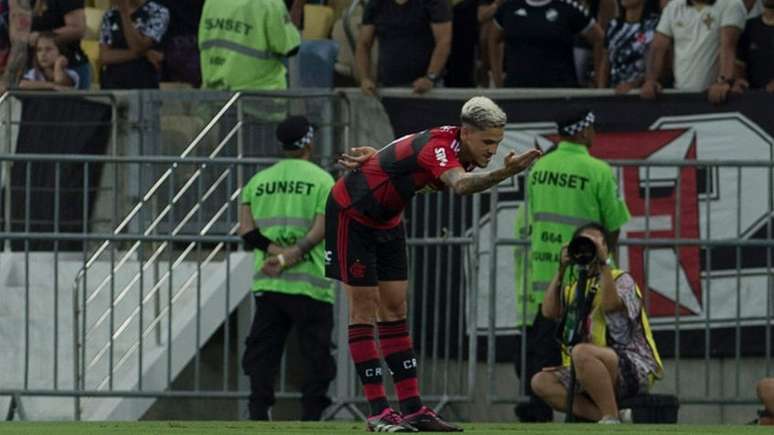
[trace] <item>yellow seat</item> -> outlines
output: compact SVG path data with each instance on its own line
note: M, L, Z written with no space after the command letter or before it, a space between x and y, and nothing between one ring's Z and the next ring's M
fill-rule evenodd
M91 67L92 87L97 87L99 83L101 64L99 56L99 42L96 40L91 40L83 39L81 42L81 48L87 56Z
M330 7L321 5L309 4L304 5L304 21L303 38L308 40L321 39L326 39L330 36L334 21L334 10Z
M84 39L99 41L100 29L102 20L105 10L91 7L85 7L86 25L86 30Z
M90 3L96 8L102 9L105 10L109 9L112 5L111 4L111 0L91 0Z

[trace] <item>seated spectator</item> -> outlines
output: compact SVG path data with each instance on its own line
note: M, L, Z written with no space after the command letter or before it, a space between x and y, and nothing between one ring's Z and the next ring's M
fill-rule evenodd
M495 25L490 32L489 51L493 78L496 86L541 88L564 87L578 87L578 83L574 60L573 50L574 38L579 35L595 48L595 76L599 75L597 69L600 63L602 46L604 35L600 27L584 6L572 0L508 0L498 10L494 19ZM504 54L497 49L499 43L504 40L505 44ZM505 76L503 77L503 65L505 69Z
M103 15L100 34L100 56L102 67L100 81L102 89L153 89L159 87L160 76L161 54L156 48L166 32L169 22L169 10L152 0L113 0L114 6Z
M662 87L659 81L669 49L673 48L674 87L679 90L697 92L708 90L708 98L714 105L725 101L733 83L736 49L740 35L745 25L746 10L741 0L670 0L661 15L651 47L646 79L641 89L641 98L654 99L661 91Z
M231 0L227 2L220 0L206 0L203 9L198 33L201 56L202 88L224 90L279 90L288 88L284 58L297 54L301 41L300 33L292 22L283 0Z
M201 79L200 58L197 43L197 33L204 3L204 0L190 0L183 2L179 0L158 0L158 2L167 8L170 13L169 26L162 42L162 49L163 55L161 80L169 82L180 82L187 83L196 88L201 85Z
M432 89L440 80L450 53L452 36L452 16L449 2L445 0L369 0L365 8L356 48L356 62L359 72L362 91L367 95L375 95L377 86L370 68L371 63L370 54L375 38L379 43L378 70L378 86L391 87L412 87L415 93L422 94Z
M573 53L578 83L584 87L591 87L592 83L597 83L597 78L592 76L594 72L593 53L593 48L584 37L576 36L574 39L574 44ZM601 28L603 35L606 34L610 22L616 15L617 6L615 0L581 0L579 3L589 10L589 14L594 18Z
M659 17L656 11L657 4L652 0L619 0L619 15L611 21L606 33L602 64L598 84L599 88L614 87L617 94L624 94L641 86L645 80L646 64L646 55L654 36Z
M765 378L757 384L756 389L758 397L764 405L765 409L761 414L758 420L758 425L774 425L774 378Z
M734 84L734 92L740 92L748 88L761 89L774 93L774 0L763 0L764 8L762 14L755 18L749 19L740 39L737 55L737 78Z
M575 368L576 379L573 415L589 420L610 423L620 422L618 401L647 392L652 382L663 374L663 367L652 335L639 288L630 274L613 267L608 251L609 234L601 224L591 223L577 228L571 240L581 235L591 239L596 247L596 256L589 266L587 287L584 294L589 297L591 289L595 289L587 319L576 319L578 311L577 282L574 278L562 291L562 278L571 261L565 246L561 251L559 270L547 288L541 310L545 317L553 319L563 318L559 328L563 343L579 342L570 348L563 344L563 365L559 367L546 367L532 378L531 385L534 392L556 410L564 412L570 383L570 361ZM579 321L588 326L584 336L573 339Z
M79 77L75 71L67 68L67 58L63 55L64 47L56 41L56 35L52 32L45 32L40 34L37 38L35 46L35 56L33 61L34 67L25 73L20 83L19 88L26 89L69 90L78 87Z
M81 48L81 40L86 32L86 21L84 7L84 0L34 0L30 2L34 4L31 31L29 35L29 45L33 47L38 36L41 32L54 32L57 36L58 41L66 45L65 53L68 59L69 68L73 69L79 76L78 89L89 89L91 84L91 67L87 57Z

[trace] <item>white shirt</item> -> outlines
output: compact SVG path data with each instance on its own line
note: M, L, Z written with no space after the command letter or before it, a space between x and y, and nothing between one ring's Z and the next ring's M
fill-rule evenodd
M747 15L747 19L754 18L761 15L763 11L763 7L762 0L756 0L752 7L749 11Z
M48 81L41 71L34 68L27 70L27 72L23 75L22 79L32 81ZM65 67L65 72L70 78L73 82L73 88L77 90L79 85L79 77L77 73L73 70Z
M741 0L717 0L711 5L693 3L689 5L687 0L670 0L664 9L656 31L672 39L674 50L674 72L676 89L698 92L705 90L714 82L718 74L720 45L720 27L732 26L743 30L746 22L747 10Z

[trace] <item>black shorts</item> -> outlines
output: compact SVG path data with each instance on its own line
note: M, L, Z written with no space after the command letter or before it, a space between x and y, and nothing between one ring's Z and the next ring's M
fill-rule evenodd
M326 243L325 248L326 276L353 286L376 286L379 281L407 281L407 257L405 239L405 228L402 222L393 229L375 229L355 221L338 205L331 195L328 199L326 210Z

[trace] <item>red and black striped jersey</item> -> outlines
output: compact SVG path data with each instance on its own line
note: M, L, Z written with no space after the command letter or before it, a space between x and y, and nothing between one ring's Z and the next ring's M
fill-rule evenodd
M390 143L369 159L358 169L350 172L336 182L331 194L340 207L357 222L376 228L393 228L399 224L404 210L416 192L425 189L440 190L444 188L444 184L439 177L449 169L463 167L458 158L461 145L459 135L460 127L442 126L402 137ZM471 166L465 170L473 170Z

